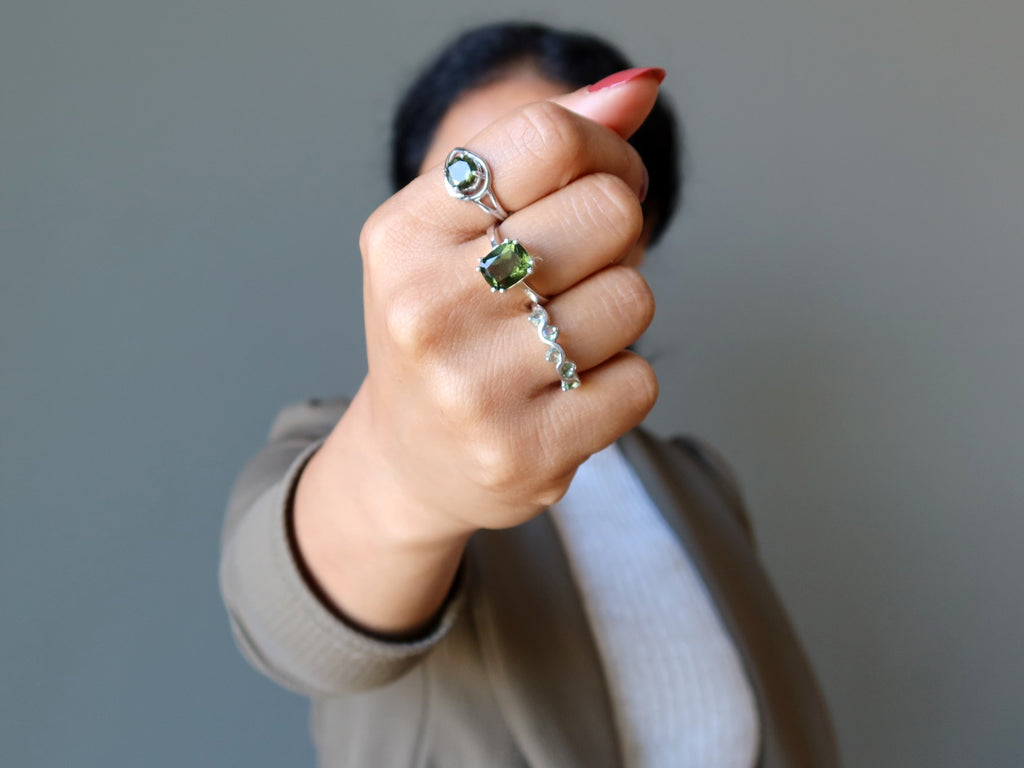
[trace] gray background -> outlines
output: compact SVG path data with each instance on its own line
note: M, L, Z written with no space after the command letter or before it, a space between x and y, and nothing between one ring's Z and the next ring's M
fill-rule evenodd
M0 519L0 760L9 766L310 766L305 703L252 673L232 647L215 579L221 510L231 481L283 403L308 396L352 392L363 374L357 228L387 193L383 172L388 109L418 62L461 24L512 15L586 27L611 36L637 61L668 68L667 88L687 123L692 161L687 209L649 265L661 309L648 339L664 389L653 420L659 431L694 431L720 445L744 478L766 561L819 670L849 766L1018 766L1024 764L1019 552L1024 533L1024 308L1024 5L1018 0L725 0L699 3L523 2L374 2L355 10L338 1L3 0L0 6L0 286L2 515Z

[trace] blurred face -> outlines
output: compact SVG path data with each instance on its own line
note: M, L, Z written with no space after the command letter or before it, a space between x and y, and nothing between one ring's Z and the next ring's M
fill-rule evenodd
M440 122L420 169L420 174L441 164L453 148L466 146L469 139L500 117L520 106L566 93L571 90L564 85L549 79L531 69L526 68L510 72L508 76L465 93L454 102ZM640 240L621 262L638 268L643 261L648 235L646 226Z

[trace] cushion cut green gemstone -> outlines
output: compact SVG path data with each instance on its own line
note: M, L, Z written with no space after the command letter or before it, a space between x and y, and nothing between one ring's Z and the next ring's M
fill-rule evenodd
M446 173L451 184L461 191L465 191L473 187L477 181L479 169L476 164L467 158L460 157L455 159L446 166Z
M533 266L533 259L525 249L515 240L505 240L479 261L479 270L493 291L504 291L514 286L531 274Z

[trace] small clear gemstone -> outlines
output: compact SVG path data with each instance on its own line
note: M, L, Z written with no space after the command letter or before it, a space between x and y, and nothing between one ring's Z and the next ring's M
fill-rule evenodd
M547 362L552 363L557 367L562 365L562 361L564 360L564 353L557 347L549 347L549 348L546 354L546 358Z
M531 271L533 262L531 256L516 240L505 240L479 261L479 270L492 290L503 291L512 287L524 279Z
M558 328L551 325L547 325L542 329L541 334L544 339L550 342L554 342L558 338L559 332Z
M571 379L576 375L577 367L575 363L571 361L568 361L560 366L559 371L561 377L565 379Z
M580 386L580 380L562 380L561 385L562 391L568 391L576 389Z
M542 325L547 319L547 313L542 309L538 307L531 312L528 319L531 323L537 326Z

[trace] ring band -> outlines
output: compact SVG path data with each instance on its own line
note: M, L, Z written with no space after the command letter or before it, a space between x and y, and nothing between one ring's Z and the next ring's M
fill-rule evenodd
M570 391L578 388L581 383L577 370L576 363L568 359L564 350L557 342L560 330L555 326L550 324L548 312L537 302L532 300L528 320L537 327L539 337L548 347L546 354L546 360L554 365L558 373L562 391ZM537 296L529 288L525 288L528 295Z
M471 202L500 221L508 217L508 214L498 201L491 189L491 170L483 158L464 148L456 148L451 151L445 161L443 168L444 181L448 193L454 198Z

